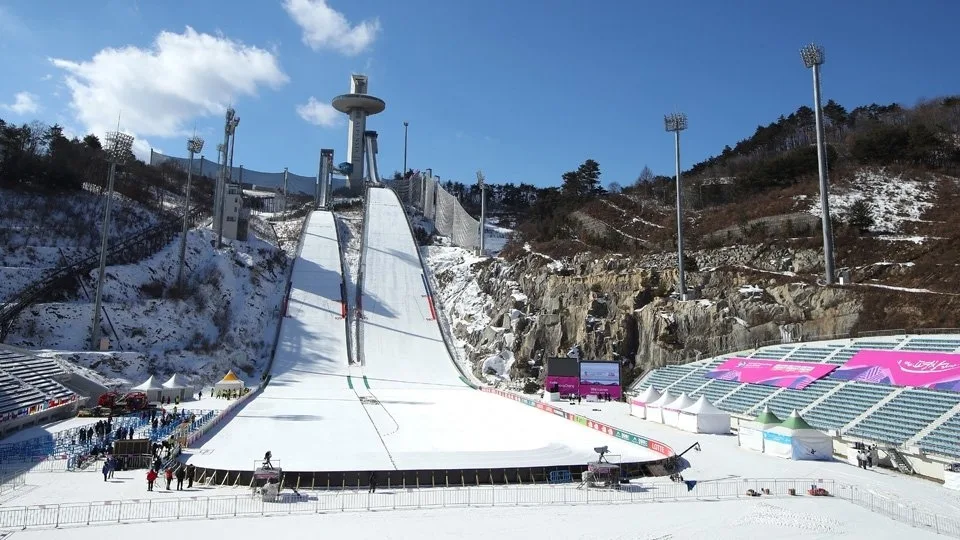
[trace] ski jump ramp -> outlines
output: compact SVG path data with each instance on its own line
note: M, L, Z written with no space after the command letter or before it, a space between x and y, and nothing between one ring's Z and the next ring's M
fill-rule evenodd
M567 466L579 467L596 458L595 447L605 446L625 464L639 465L662 461L664 456L522 404L471 388L452 360L435 315L418 250L397 195L385 188L368 188L358 293L355 307L341 297L341 259L333 214L320 211L311 213L301 254L295 262L287 314L283 321L270 383L196 450L188 451L188 462L208 470L250 475L255 461L270 449L285 472L297 472L300 485L332 485L365 483L371 470L409 484L441 474L469 483L503 481L508 476L528 481L533 471ZM354 307L358 316L356 358L351 358L343 314Z

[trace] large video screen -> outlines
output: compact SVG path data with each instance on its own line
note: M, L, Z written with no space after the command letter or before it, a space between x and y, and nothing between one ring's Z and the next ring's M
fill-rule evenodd
M580 383L586 385L609 386L620 386L620 366L619 362L593 362L581 361L580 366Z

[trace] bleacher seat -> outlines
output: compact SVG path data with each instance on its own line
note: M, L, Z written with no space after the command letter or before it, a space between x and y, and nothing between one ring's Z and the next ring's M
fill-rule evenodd
M917 388L912 388L906 390L856 424L849 430L850 434L873 440L900 445L907 441L960 402L960 392L943 392Z
M739 414L744 414L779 389L777 387L757 384L744 384L741 388L716 404L717 407L729 412Z
M836 392L804 414L804 418L812 425L820 429L839 429L865 412L897 388L892 386L853 382L845 385Z
M960 458L960 414L954 416L933 430L919 441L918 445L923 451L945 455Z

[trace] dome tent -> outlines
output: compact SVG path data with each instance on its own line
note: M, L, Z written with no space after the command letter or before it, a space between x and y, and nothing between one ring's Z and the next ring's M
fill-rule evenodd
M642 419L646 418L647 409L647 405L661 398L661 394L651 385L638 396L630 401L631 406L630 410L632 415Z
M139 391L145 393L148 401L160 401L160 398L164 389L160 383L156 381L155 377L152 374L147 380L140 384L131 388L132 391Z
M779 425L768 429L764 431L764 453L789 459L800 460L832 460L833 450L833 443L832 438L811 426L794 410L788 418Z
M664 391L660 398L647 405L646 419L663 424L663 410L666 405L673 402L677 397L669 393L669 391Z
M762 452L764 449L764 438L763 434L765 430L781 424L782 420L777 417L769 408L764 407L763 411L758 415L754 421L741 423L738 432L738 443L740 446L748 449Z
M220 381L215 384L214 388L215 392L238 390L242 390L245 386L242 380L237 377L231 369Z
M663 406L663 422L664 424L676 427L679 421L680 411L694 404L694 402L686 393L682 393L681 395L671 402Z
M178 398L182 401L184 400L186 396L192 396L194 392L193 388L188 384L184 376L178 373L174 373L163 385L162 395L172 400Z

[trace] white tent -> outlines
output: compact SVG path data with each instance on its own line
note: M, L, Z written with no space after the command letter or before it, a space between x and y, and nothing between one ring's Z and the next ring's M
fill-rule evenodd
M788 459L801 460L832 460L833 448L832 438L807 424L795 409L788 418L779 425L768 429L764 433L764 453Z
M762 412L753 422L741 422L738 431L738 443L740 446L748 449L762 452L764 449L764 430L781 425L782 421L777 416L765 406Z
M231 369L221 380L215 384L214 388L215 392L238 390L242 390L245 386L242 380L239 379Z
M673 401L663 406L663 423L672 426L677 426L680 415L680 411L694 404L694 401L685 393L683 393Z
M730 415L714 406L705 396L701 396L697 401L680 412L677 427L683 430L695 433L718 434L728 434L730 430Z
M154 376L151 375L148 379L139 385L132 387L131 390L144 392L147 396L148 401L159 401L164 388L160 383L156 381Z
M167 380L163 385L162 395L173 400L178 398L182 401L188 397L192 397L194 390L187 382L185 378L181 374L176 373Z
M664 391L660 398L651 403L647 404L646 411L646 419L663 424L663 410L664 406L674 401L677 398L668 392L670 391Z
M630 402L630 414L640 418L646 418L647 405L661 398L661 394L657 391L655 387L650 386L635 398L632 398Z

